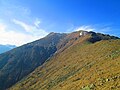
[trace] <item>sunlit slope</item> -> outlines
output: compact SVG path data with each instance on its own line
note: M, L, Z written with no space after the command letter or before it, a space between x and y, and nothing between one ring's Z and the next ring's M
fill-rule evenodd
M60 53L55 56L50 60L45 63L41 66L36 69L35 71L12 87L11 88L10 90L120 90L120 40L102 40L104 41L100 41L93 44L86 42L82 43L77 43L69 48Z

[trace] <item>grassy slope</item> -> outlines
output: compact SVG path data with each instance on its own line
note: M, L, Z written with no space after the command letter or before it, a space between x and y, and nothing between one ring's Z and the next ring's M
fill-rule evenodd
M92 44L84 43L83 45L79 43L78 43L55 56L50 60L45 63L28 76L11 88L10 90L82 90L88 90L92 89L101 90L119 90L120 88L120 44L120 40L105 40L107 41L102 41Z

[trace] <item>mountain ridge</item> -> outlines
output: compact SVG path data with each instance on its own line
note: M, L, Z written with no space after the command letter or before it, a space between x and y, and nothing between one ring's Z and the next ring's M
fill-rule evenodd
M30 74L25 78L20 81L12 87L11 86L10 90L35 90L111 90L112 88L116 90L119 90L120 82L120 70L117 69L120 68L120 62L119 64L120 56L120 40L104 40L91 44L93 43L87 43L77 44L67 49L51 58L51 59L42 65L37 68Z
M94 43L98 41L104 40L119 39L118 37L111 36L103 34L92 32L82 31L78 31L76 32L65 34L64 32L63 34L57 33L51 33L45 37L41 39L35 41L16 48L12 50L0 55L0 78L3 78L1 79L0 80L0 89L3 90L10 87L23 78L29 74L35 69L39 66L40 66L49 59L53 57L53 56L63 52L67 49L74 46L75 45L82 45L82 44L87 42L88 43ZM79 34L82 32L84 34Z

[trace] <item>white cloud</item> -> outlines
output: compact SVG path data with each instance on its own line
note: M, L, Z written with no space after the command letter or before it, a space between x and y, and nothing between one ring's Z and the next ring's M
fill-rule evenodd
M17 6L14 2L12 3L8 2L10 1L6 1L2 0L2 3L0 3L0 19L1 17L2 21L0 21L0 44L9 44L16 45L18 46L26 43L31 42L33 41L41 38L48 34L48 32L47 32L43 29L39 27L39 26L41 22L39 19L40 18L35 17L31 15L31 10L29 8L25 7L22 6L17 4ZM11 20L12 18L12 22ZM16 19L13 19L14 18ZM25 23L26 22L28 23ZM31 23L33 24L30 24Z
M88 31L94 31L96 29L89 25L84 25L79 27L78 27L73 30L76 31L83 30Z
M33 35L40 36L44 36L48 34L49 33L44 30L44 29L37 27L38 25L38 22L41 22L39 21L34 21L37 22L37 24L35 25L31 25L27 24L24 22L14 19L13 18L13 22L18 25L22 27L25 31Z
M21 33L14 30L8 30L9 26L8 28L7 25L3 24L0 24L0 44L4 44L2 45L8 44L15 45L19 46L25 44L29 42L31 42L35 40L39 39L46 35L47 33L43 31L42 31L41 35L38 31L38 35L23 33Z
M28 25L21 21L15 19L11 20L16 24L22 26L20 27L25 28L23 29L27 31L25 32L31 32L32 26Z
M73 29L73 31L78 31L82 30L87 31L92 31L102 33L108 34L112 29L111 26L104 24L106 25L102 24L98 24L94 25L83 25L79 27Z
M42 22L38 19L36 19L34 23L35 26L39 28L39 24Z
M0 4L0 19L2 19L2 21L0 21L0 44L7 44L18 45L16 46L22 45L26 43L31 42L33 41L41 38L48 34L48 32L47 32L42 28L40 28L40 25L41 21L37 17L32 15L30 8L22 6L21 6L19 1L14 1L16 2L11 3L11 1L7 0L8 1L2 0L2 2ZM13 19L14 18L16 19ZM33 24L30 24L31 23Z
M6 25L0 23L0 32L5 30L6 29Z

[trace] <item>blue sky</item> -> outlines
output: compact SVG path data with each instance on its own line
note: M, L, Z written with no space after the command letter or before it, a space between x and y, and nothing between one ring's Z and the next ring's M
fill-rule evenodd
M83 29L83 30L100 32L113 35L120 36L120 9L120 1L118 0L0 0L0 44L11 44L19 46L20 45L36 40L43 37L49 33L52 32L71 32Z

